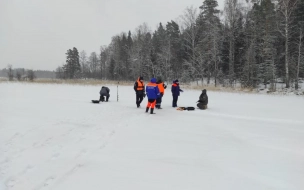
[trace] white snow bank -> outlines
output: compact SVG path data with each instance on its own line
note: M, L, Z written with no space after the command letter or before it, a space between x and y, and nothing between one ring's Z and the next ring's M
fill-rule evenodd
M276 190L280 189L293 190L304 189L304 124L303 111L304 99L300 97L286 96L257 95L209 92L209 110L177 111L171 107L170 89L166 90L161 110L157 110L155 115L143 113L147 98L142 104L142 108L137 109L135 103L135 95L132 87L119 87L119 102L116 102L116 86L109 86L111 90L110 103L91 104L90 99L98 99L100 89L95 86L50 85L7 83L0 83L0 179L7 190L46 189L67 190L100 189L123 190L128 189L137 190L162 190L172 189L176 190L197 189L220 190L224 189L239 190ZM178 102L178 106L195 106L201 91L192 90L182 93Z

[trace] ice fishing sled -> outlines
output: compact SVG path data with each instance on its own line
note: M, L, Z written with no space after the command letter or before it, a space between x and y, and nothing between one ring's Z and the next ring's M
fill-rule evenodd
M190 111L194 111L195 109L195 107L178 107L177 110L182 111L186 110Z
M101 101L97 100L91 100L93 104L94 103L99 103Z

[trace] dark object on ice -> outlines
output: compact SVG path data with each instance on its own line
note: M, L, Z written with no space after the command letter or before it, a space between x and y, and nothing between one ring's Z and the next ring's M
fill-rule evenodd
M203 105L202 103L198 103L197 106L198 108L202 110L206 110L207 109L207 105Z
M99 103L101 101L97 100L92 100L92 103Z
M197 106L199 109L203 109L203 110L207 109L208 99L208 97L206 93L207 92L205 88L203 91L202 89L202 94L200 96L198 101L196 102L198 102Z
M182 111L186 110L191 111L195 110L195 108L193 107L178 107L177 110Z
M108 102L108 100L110 96L109 92L110 94L110 89L108 87L104 86L103 85L100 91L100 100L98 100L104 102L105 100L105 96L106 98L106 102Z
M154 108L151 108L150 113L151 114L156 114L154 112Z

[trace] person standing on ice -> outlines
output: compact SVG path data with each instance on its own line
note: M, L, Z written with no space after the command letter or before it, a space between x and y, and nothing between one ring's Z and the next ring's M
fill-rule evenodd
M179 86L179 82L177 78L176 80L174 80L172 85L171 90L173 98L172 107L177 107L178 96L181 94L179 93L184 91L182 90L181 90Z
M108 102L110 96L109 92L110 94L110 89L108 87L104 86L103 85L100 91L100 100L98 101L104 102L105 100L104 96L105 98L106 96L106 102Z
M136 102L137 108L139 108L142 101L145 96L146 96L145 91L145 86L143 81L143 77L141 75L137 80L134 85L134 89L136 94Z
M158 85L158 90L159 88L160 95L156 100L156 108L158 109L162 109L161 106L162 98L164 94L164 91L167 87L161 79L159 78L156 84Z
M150 83L147 84L146 89L148 100L147 106L146 108L146 112L147 114L151 106L150 114L155 114L153 113L156 102L156 100L160 95L159 88L158 90L158 85L156 83L156 79L154 78L152 78L150 82Z
M198 101L199 103L197 105L198 108L203 110L207 109L208 99L208 97L206 93L207 92L206 89L203 89Z

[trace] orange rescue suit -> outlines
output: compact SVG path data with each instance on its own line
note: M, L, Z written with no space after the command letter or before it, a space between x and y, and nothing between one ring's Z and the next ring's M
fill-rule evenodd
M141 82L138 77L137 84L137 91L141 91L144 90L144 82Z
M164 94L164 83L162 82L163 83L157 84L159 89L159 92L162 94Z

